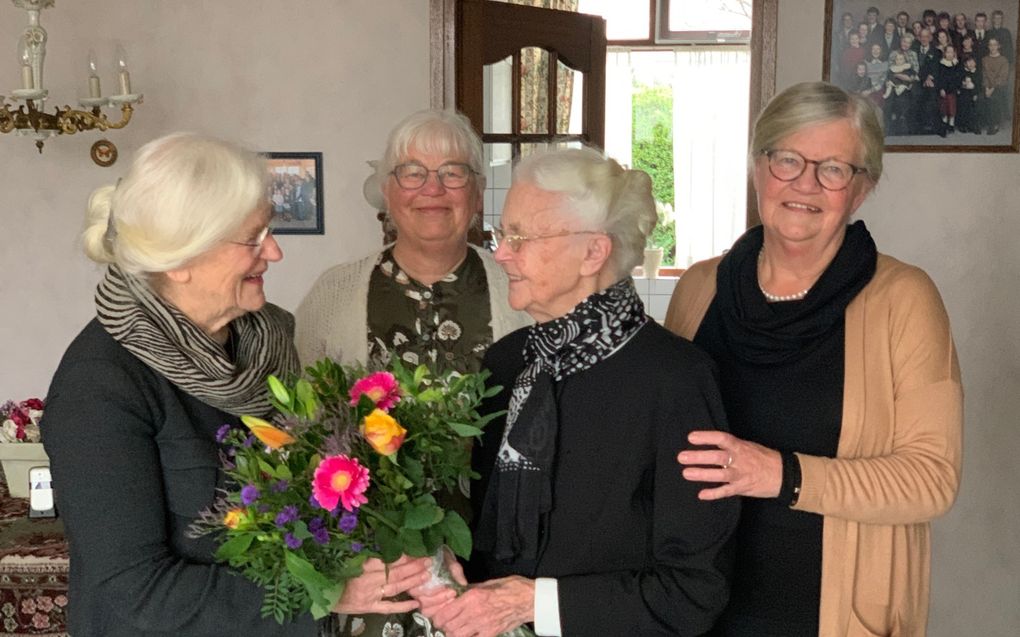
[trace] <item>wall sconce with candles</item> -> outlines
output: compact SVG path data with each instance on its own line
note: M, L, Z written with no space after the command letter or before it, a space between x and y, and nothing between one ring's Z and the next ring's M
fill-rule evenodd
M0 133L15 132L20 136L33 137L40 154L45 141L52 136L90 130L122 129L130 122L134 104L142 102L142 94L132 93L126 55L122 46L117 48L118 75L120 94L103 97L94 52L89 51L88 70L88 97L79 99L79 106L84 110L75 110L69 106L57 107L52 114L43 111L48 92L43 83L43 69L46 50L47 33L41 26L39 20L41 9L54 7L54 0L12 0L15 6L27 10L28 24L19 41L19 59L21 66L21 88L11 90L11 105L0 95ZM121 116L120 121L111 121L101 109L105 106L120 106ZM93 146L93 159L101 165L109 165L98 160ZM103 139L100 143L113 147L110 142Z

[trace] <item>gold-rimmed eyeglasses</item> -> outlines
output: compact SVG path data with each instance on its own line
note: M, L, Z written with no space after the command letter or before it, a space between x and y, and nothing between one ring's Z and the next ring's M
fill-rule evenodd
M227 241L229 243L253 248L254 256L259 257L263 249L265 241L269 236L272 236L272 231L271 227L267 225L259 232L253 240L249 241Z
M761 152L767 157L770 173L778 180L788 182L798 179L804 172L808 164L815 164L815 177L824 190L839 191L846 189L857 174L868 172L865 168L860 167L838 160L809 160L796 151L777 149L767 149Z
M581 231L565 231L543 235L530 235L510 234L499 228L495 228L493 233L496 238L497 244L500 245L505 241L512 252L518 252L525 242L576 235L587 234L595 234L606 235L604 231L585 230Z
M400 187L406 190L414 190L424 186L430 173L435 173L441 185L448 189L460 189L465 187L475 172L468 164L456 162L445 163L435 170L430 170L416 162L409 162L395 166L391 172Z

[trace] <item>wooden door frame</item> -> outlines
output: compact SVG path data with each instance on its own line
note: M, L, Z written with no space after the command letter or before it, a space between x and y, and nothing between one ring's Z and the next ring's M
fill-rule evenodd
M749 99L749 139L754 119L776 92L777 33L779 0L754 0L752 11L751 56ZM456 31L457 6L461 0L430 0L429 28L430 32L430 107L435 108L453 108L456 103L455 89L456 63L455 35ZM754 191L749 177L746 221L749 228L760 223Z

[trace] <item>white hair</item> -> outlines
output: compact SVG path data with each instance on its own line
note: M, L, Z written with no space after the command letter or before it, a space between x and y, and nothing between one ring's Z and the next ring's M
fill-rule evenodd
M481 140L467 117L453 110L425 109L411 114L396 125L390 133L382 156L378 161L370 162L375 171L366 181L363 190L366 200L377 209L383 209L382 188L391 171L413 151L462 160L475 172L474 184L480 198L484 195L486 180Z
M565 211L581 220L587 230L601 230L611 237L613 247L610 264L616 276L623 277L642 261L645 242L657 221L651 178L643 171L625 169L614 160L591 148L544 150L521 161L514 171L514 180L529 183L547 192L561 194L567 207Z
M118 184L99 187L90 197L82 240L85 254L95 262L115 264L128 273L141 275L171 270L202 254L237 230L254 210L266 199L268 174L264 158L225 141L189 133L173 133L150 142L141 148L125 176Z

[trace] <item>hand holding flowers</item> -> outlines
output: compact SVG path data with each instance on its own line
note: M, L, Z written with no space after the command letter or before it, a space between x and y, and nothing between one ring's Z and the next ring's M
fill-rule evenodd
M382 599L428 580L428 558L445 544L464 558L471 552L469 527L457 513L440 505L437 496L454 492L474 476L470 468L470 441L493 416L482 417L476 412L482 400L497 390L484 388L485 375L433 375L423 366L408 371L394 358L390 370L371 373L325 360L307 369L307 377L286 384L272 376L269 381L273 402L282 415L273 423L248 416L241 418L248 431L224 425L217 436L223 447L224 469L231 483L217 503L193 526L192 534L216 533L222 542L216 558L229 563L266 590L262 612L282 622L306 610L318 618L337 608L343 612L401 612L418 607L417 601L397 602Z

